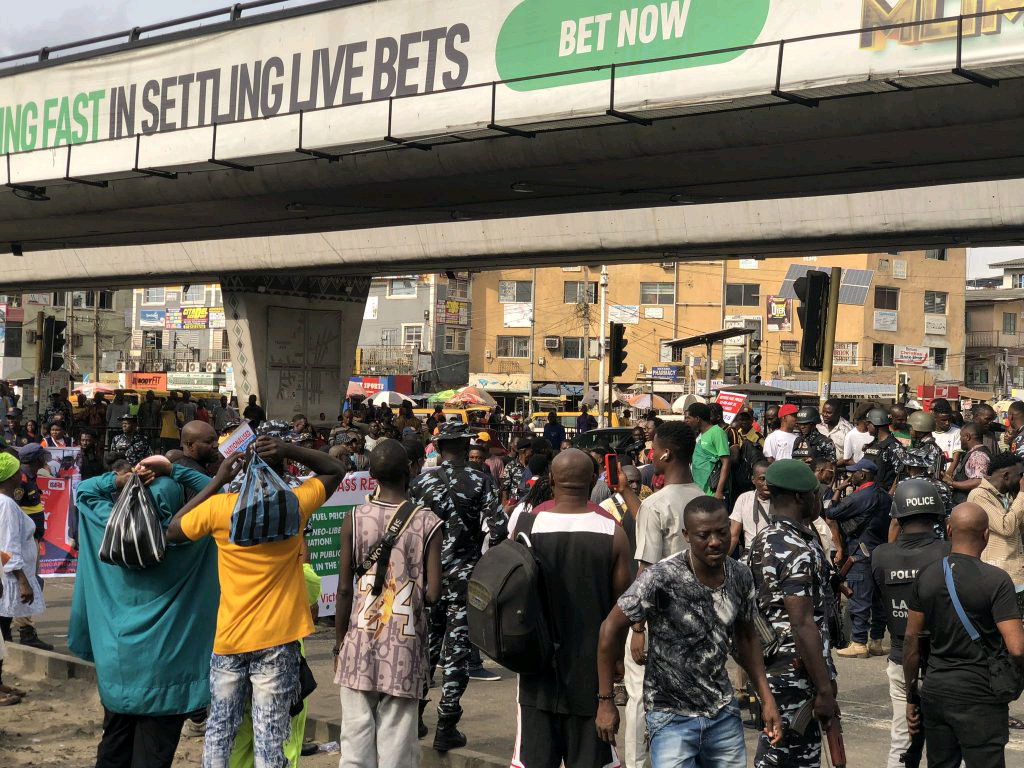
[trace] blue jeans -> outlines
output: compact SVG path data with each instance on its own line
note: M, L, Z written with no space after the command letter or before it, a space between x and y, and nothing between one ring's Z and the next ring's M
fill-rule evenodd
M886 628L884 608L880 593L869 570L862 564L857 564L848 572L847 583L853 593L849 601L849 607L852 629L852 642L866 644L869 639L878 640L884 637Z
M203 768L227 768L235 739L247 705L251 704L253 736L254 768L281 768L288 763L284 753L284 745L290 734L291 724L290 708L299 695L299 665L300 647L298 641L258 651L231 655L212 654L210 673L211 698L203 754Z
M703 768L746 768L746 756L743 729L738 706L730 702L712 718L684 716L662 711L649 711L646 716L650 742L651 768L695 768L698 764Z

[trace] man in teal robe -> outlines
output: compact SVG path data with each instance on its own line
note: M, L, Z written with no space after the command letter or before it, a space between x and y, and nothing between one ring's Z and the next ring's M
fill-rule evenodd
M125 476L109 473L83 481L77 490L80 553L69 627L69 648L81 658L95 662L100 699L104 707L104 732L98 749L97 768L163 768L172 764L183 722L188 714L209 706L209 670L219 599L216 545L210 536L195 542L168 545L163 562L139 571L100 562L98 554L105 527ZM184 488L198 492L211 481L206 475L174 465L170 477L157 477L147 486L165 528L184 503Z

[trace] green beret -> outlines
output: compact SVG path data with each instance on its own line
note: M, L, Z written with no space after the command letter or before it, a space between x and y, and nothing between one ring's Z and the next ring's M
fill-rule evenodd
M797 492L807 492L816 491L819 487L819 482L810 467L804 462L791 459L782 459L774 462L770 465L766 473L765 478L767 485L786 490Z

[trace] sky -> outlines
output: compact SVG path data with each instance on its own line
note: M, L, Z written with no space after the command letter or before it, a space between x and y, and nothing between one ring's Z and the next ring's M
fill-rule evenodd
M35 3L19 3L7 0L3 4L3 27L0 33L0 55L18 53L117 31L167 20L170 16L181 17L232 5L231 0L174 0L173 4L162 0L114 0L86 2L79 0L47 0ZM994 262L1015 258L1024 258L1024 246L1014 247L968 249L967 277L978 277L997 273L987 266ZM282 2L251 12L256 13L309 4L316 0L282 0Z

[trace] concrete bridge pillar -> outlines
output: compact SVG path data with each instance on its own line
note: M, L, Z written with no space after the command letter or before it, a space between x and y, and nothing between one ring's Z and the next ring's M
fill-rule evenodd
M250 395L254 395L267 412L268 418L288 419L302 412L314 423L322 412L331 421L339 414L353 367L356 347L369 285L369 278L267 276L263 277L226 275L221 280L227 329L235 383L240 409L244 409Z

